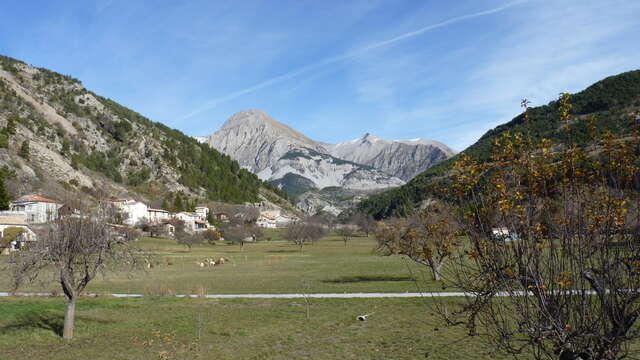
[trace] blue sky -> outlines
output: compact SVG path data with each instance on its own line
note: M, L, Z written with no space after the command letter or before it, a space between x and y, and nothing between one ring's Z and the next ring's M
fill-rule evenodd
M368 132L390 139L425 138L439 140L461 151L485 132L517 115L521 98L529 98L534 106L545 104L563 91L575 92L606 76L640 68L640 1L634 0L467 0L365 0L177 1L161 0L43 1L3 0L0 6L0 53L81 79L88 89L113 99L151 118L195 136L213 133L231 114L244 109L260 109L318 141L335 142L349 140Z

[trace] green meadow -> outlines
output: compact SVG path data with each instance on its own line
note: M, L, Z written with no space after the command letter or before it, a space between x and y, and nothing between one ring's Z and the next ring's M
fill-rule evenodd
M226 294L259 293L294 293L393 292L442 291L442 285L433 281L425 268L401 256L382 256L375 251L376 242L373 237L355 237L346 244L337 236L327 236L314 244L305 246L302 253L296 246L280 240L278 232L271 232L266 235L274 240L246 244L242 250L239 245L229 245L221 243L215 245L201 244L189 249L168 238L143 238L139 245L154 254L153 267L133 274L109 274L105 277L100 276L90 283L86 291L97 293L135 293L149 295L195 294L204 293ZM54 283L35 283L31 286L20 289L26 291L55 291L59 286ZM229 260L224 265L201 268L198 263L211 258L224 258ZM0 291L10 291L10 273L4 270L0 275ZM0 262L6 262L6 257L0 257Z

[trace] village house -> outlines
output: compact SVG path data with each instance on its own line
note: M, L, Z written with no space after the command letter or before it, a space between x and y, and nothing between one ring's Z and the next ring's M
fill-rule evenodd
M150 223L161 223L165 221L170 219L170 214L168 211L160 209L148 208L147 211L147 217Z
M279 210L265 210L260 212L260 214L256 222L257 225L264 228L281 228L289 226L290 223L296 219L283 213Z
M0 248L0 251L6 254L10 251L20 250L25 244L31 241L35 241L36 237L26 220L27 218L27 213L20 211L0 211L0 239L4 238L6 229L15 228L23 229L23 232L18 237L13 240L5 247Z
M223 212L217 212L213 214L213 219L216 221L224 222L228 222L229 221L229 217L227 213Z
M196 214L191 212L178 212L180 213L173 214L173 218L179 220L183 222L185 226L185 230L189 231L190 232L195 231L196 227L195 222L198 218Z
M173 218L179 220L183 221L185 226L185 230L192 232L203 231L212 228L206 219L201 219L199 214L192 212L180 212L173 215Z
M149 214L147 205L141 202L133 200L118 199L111 202L113 205L120 210L124 217L123 223L130 226L133 226L143 221L149 220L148 219Z
M199 206L195 208L195 212L199 218L199 219L203 220L207 220L209 213L209 208L204 206Z
M207 222L209 221L198 219L196 219L194 225L195 226L194 230L197 231L204 231L210 229L210 228L214 229L216 229Z
M287 214L280 214L280 215L276 217L275 221L276 225L276 227L281 228L287 227L293 222L296 220L294 217L286 215Z
M51 199L46 198L35 194L25 195L10 203L10 210L16 212L22 212L26 213L26 223L45 223L54 220L58 217L58 211L63 205L63 204Z
M276 228L276 216L274 216L267 214L260 214L260 215L256 221L256 225L263 228Z

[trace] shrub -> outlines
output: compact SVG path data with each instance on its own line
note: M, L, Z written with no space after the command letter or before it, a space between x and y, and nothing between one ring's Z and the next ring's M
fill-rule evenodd
M27 160L29 160L30 156L30 147L29 142L30 141L27 140L23 141L18 154L20 156Z

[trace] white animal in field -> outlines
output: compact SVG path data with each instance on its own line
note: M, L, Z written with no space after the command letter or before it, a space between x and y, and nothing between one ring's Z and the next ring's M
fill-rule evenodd
M199 267L203 268L205 267L205 263L203 262L199 262L197 263Z

